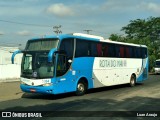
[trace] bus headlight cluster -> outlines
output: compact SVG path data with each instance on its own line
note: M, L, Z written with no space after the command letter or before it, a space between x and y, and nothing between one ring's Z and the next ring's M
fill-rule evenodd
M53 84L51 83L45 83L47 84L43 84L43 86L51 86Z

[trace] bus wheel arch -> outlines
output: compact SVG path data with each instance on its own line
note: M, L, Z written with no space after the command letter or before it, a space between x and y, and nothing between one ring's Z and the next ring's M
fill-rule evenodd
M84 77L83 77L79 79L77 84L76 87L76 95L79 96L84 95L88 88L88 80Z
M130 86L133 87L136 85L136 75L137 74L133 73L130 78Z

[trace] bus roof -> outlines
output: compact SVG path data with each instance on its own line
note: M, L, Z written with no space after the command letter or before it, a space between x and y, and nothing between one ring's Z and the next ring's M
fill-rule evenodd
M30 40L34 40L46 38L56 38L61 40L61 39L70 37L71 38L75 38L86 39L90 41L104 42L109 43L118 44L132 46L134 46L141 47L139 46L144 47L148 47L146 45L142 45L131 43L120 42L114 41L107 39L102 38L104 37L92 35L88 34L78 33L73 33L69 34L60 34L56 36L57 35L46 35L41 38L34 38Z
M75 38L86 39L92 41L101 41L99 40L104 38L103 37L91 35L79 33L74 33L70 34L66 34L52 35L44 35L44 36L40 38L36 37L38 38L33 38L29 40L36 40L48 38L54 38L57 39L55 38L62 40L64 38Z
M107 39L103 40L99 40L102 42L105 42L110 43L122 45L134 46L141 47L139 46L144 47L148 47L145 45L143 45L131 43L120 42L114 41Z
M104 38L100 36L91 35L89 34L77 33L72 33L72 35L77 36L85 37L90 38L96 38L102 40L104 40Z

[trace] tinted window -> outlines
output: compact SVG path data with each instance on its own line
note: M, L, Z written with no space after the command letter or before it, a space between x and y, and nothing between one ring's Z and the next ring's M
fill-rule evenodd
M124 46L120 46L120 57L122 58L126 57L124 56L125 54L125 50L124 52L125 48Z
M141 49L137 47L134 47L134 54L135 58L141 58Z
M77 39L76 42L76 50L75 57L83 57L91 55L90 54L89 46L89 42L84 40Z
M108 57L115 57L115 45L113 44L108 44Z
M115 45L115 57L120 57L120 46L119 45Z
M68 70L67 65L67 60L65 55L63 55L59 54L58 59L57 68L56 72L56 76L60 76L64 75L67 71Z
M146 58L147 56L147 48L142 48L142 58Z
M60 51L65 53L67 57L68 58L72 59L73 58L74 44L74 40L72 39L64 39L61 44L60 47Z
M95 42L91 42L89 43L90 45L90 56L95 57L99 56L98 55L97 47L97 43Z
M125 49L125 57L128 58L134 58L135 57L134 48L130 46L126 46Z
M53 48L57 48L57 47L59 40L55 39L40 39L38 40L32 40L28 41L27 45L26 50L32 51L43 50L49 50Z
M89 42L91 48L90 51L90 56L97 57L103 57L103 49L102 51L103 47L102 43L94 42Z
M109 50L108 52L109 45L105 43L103 45L103 55L104 57L108 57L109 55Z
M144 57L143 58L147 56L147 50L146 48L142 48L142 49L139 47L130 46L114 44L110 43L102 43L91 41L89 41L77 39L76 42L76 53L75 57L87 57L85 56L92 57L109 57L126 58L140 58Z
M97 43L96 47L97 51L97 57L102 57L103 54L102 49L102 44L101 43Z

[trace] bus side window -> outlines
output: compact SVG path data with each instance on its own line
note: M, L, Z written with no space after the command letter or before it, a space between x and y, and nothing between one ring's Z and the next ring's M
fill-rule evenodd
M108 57L108 45L106 44L104 44L103 49L104 47L103 51L103 55L104 57Z
M115 45L115 51L116 49L115 56L116 57L120 57L120 49L119 45Z
M108 57L115 57L115 45L113 44L108 44Z
M134 52L135 58L141 58L141 52L140 48L136 47L134 47Z
M90 56L92 57L96 57L97 56L96 43L95 42L91 42L90 45Z
M126 46L125 49L124 54L125 52L124 56L127 58L135 58L135 54L134 47L128 46Z
M74 43L73 44L74 40L72 39L64 39L61 44L60 49L60 51L64 51L66 54L68 58L72 59L73 57Z
M142 54L142 58L146 58L147 56L147 48L141 48Z
M102 44L98 43L97 45L97 49L98 57L101 57L102 55Z
M88 46L89 42L88 41L77 39L76 42L76 50L75 57L85 57L90 56L89 45Z
M130 57L129 48L127 45L126 49L125 53L126 51L126 58L129 58Z
M120 46L120 57L123 58L124 58L124 46Z

